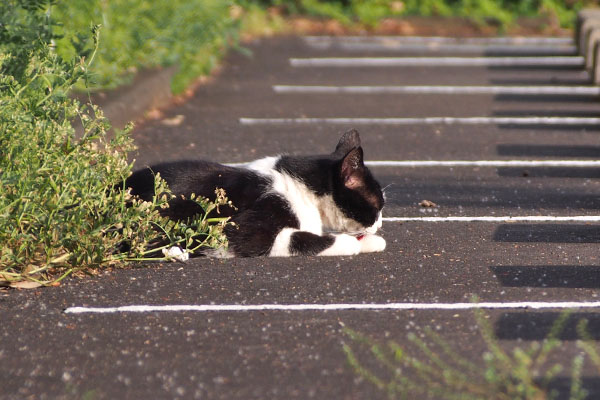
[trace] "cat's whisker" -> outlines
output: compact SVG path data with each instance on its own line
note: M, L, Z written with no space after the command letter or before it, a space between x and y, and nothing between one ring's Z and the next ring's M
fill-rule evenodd
M383 188L382 187L382 192L384 192L390 187L396 184L397 183L391 183L387 185Z
M384 201L387 201L387 195L386 190L390 187L396 183L391 183L387 185L382 189L382 195L384 199Z

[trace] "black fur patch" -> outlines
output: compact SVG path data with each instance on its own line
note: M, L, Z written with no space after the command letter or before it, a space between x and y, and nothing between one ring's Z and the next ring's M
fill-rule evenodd
M226 227L225 233L229 241L229 246L236 256L248 257L255 256L268 255L279 232L286 227L299 229L299 221L291 210L287 201L275 194L269 194L256 201L253 207L237 213L233 216L232 220L236 225Z
M181 194L187 198L193 193L214 200L216 188L223 188L227 196L240 211L253 207L257 199L267 191L271 182L266 178L250 170L239 168L234 168L215 163L203 161L179 161L160 164L137 171L126 180L126 187L132 188L132 194L136 195L145 200L151 200L154 193L154 176L157 172L167 183L171 190L178 198L172 200L169 208L163 211L163 215L176 219L185 219L202 212L201 208L191 201L181 200ZM220 207L220 216L230 216L234 214L234 210L224 207Z
M332 189L330 172L335 160L330 156L323 156L304 157L300 156L282 156L276 164L275 169L280 172L285 173L299 180L318 196L322 196L331 193Z
M289 247L290 253L293 255L315 255L320 253L333 245L335 241L335 237L331 235L320 236L309 232L299 231L301 232L295 232L291 235Z

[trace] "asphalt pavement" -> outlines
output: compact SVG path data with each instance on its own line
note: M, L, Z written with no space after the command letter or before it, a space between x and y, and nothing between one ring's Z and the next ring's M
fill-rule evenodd
M594 220L600 207L600 165L575 166L558 161L598 161L600 127L583 119L600 117L600 96L395 93L276 93L273 85L366 86L589 86L589 77L581 67L550 65L531 67L443 67L436 65L413 67L293 67L290 58L341 57L423 57L422 51L393 48L348 50L338 46L316 47L299 37L260 39L247 45L250 54L232 53L212 80L198 88L193 97L137 127L133 134L139 149L133 156L138 167L168 160L201 158L226 163L244 162L276 153L309 154L332 152L342 132L353 124L336 122L243 124L240 119L292 118L581 117L581 123L534 124L506 123L366 123L358 126L367 161L470 161L465 165L372 167L375 175L387 189L382 234L389 244L385 252L347 257L319 257L219 259L196 258L186 263L167 263L102 273L95 277L69 280L57 287L23 291L0 291L0 399L381 399L387 395L356 374L349 365L341 344L353 342L343 331L344 325L378 340L392 339L414 353L406 334L421 334L430 326L460 354L480 365L486 348L472 311L435 307L470 302L475 294L481 302L501 304L600 301L599 223ZM486 311L494 332L506 350L545 338L562 307L537 309L500 308ZM128 305L238 305L239 311L168 311L140 313L65 314L68 307L116 307ZM578 319L589 318L590 334L600 340L600 307L577 310L560 336L563 341L554 358L569 367L573 356L579 354L574 326ZM247 305L393 304L425 304L424 309L390 310L242 310ZM600 394L600 379L588 363L582 373L591 398ZM475 165L475 161L515 161L548 161L546 165ZM553 383L565 397L569 389L568 370ZM463 55L442 50L426 52L427 57ZM420 205L424 199L434 203L431 208ZM447 221L448 217L466 217L461 221ZM557 44L557 56L566 53ZM470 221L471 216L490 219Z

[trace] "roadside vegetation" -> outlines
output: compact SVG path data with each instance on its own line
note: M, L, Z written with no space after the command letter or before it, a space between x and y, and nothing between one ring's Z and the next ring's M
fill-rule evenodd
M161 195L149 203L133 198L117 185L130 174L132 167L127 161L127 152L134 148L128 128L108 136L110 125L96 106L79 102L67 95L76 83L84 84L90 80L89 67L97 60L99 27L91 25L91 31L81 32L72 43L72 53L67 57L55 50L55 42L61 39L52 12L52 0L5 0L0 7L0 283L21 287L52 284L77 271L92 273L102 267L152 259L166 259L159 250L177 245L191 252L198 246L215 248L226 245L222 231L227 219L209 220L205 217L183 223L175 223L159 216L159 209L166 207L171 195L163 180L156 178L156 189ZM229 201L221 191L213 204L202 198L193 199L208 211ZM76 136L76 126L82 133Z
M57 55L69 60L77 55L79 47L89 41L89 27L94 24L102 26L100 43L95 61L91 68L91 87L113 88L128 82L141 69L178 65L178 71L172 81L173 93L180 93L198 76L208 74L217 64L227 47L237 43L238 19L230 13L234 2L226 0L181 0L159 1L133 0L71 0L56 2L48 11L56 25L54 29Z
M409 348L403 348L393 341L379 342L349 328L343 328L349 341L342 346L349 364L355 373L387 394L390 399L413 399L418 398L474 400L546 400L555 399L584 400L588 394L583 384L582 373L585 363L600 376L600 357L596 345L587 328L587 320L583 319L574 322L570 311L562 313L557 319L544 340L531 342L527 347L514 347L510 350L495 337L489 318L482 309L477 309L474 313L480 333L487 346L487 350L479 361L469 360L430 328L425 328L422 335L408 333ZM562 362L558 352L563 343L559 338L569 323L575 323L579 338L574 345L581 351L573 359ZM553 384L558 376L564 376L565 372L569 378L569 390L558 391Z
M90 66L90 76L86 87L79 83L80 90L113 88L128 83L139 70L177 65L177 72L172 82L173 93L182 93L198 76L208 74L216 66L227 49L233 47L243 50L243 45L238 45L240 36L256 36L291 30L290 20L301 17L318 20L332 20L349 29L374 30L387 21L403 17L418 16L459 17L481 26L494 27L497 33L502 33L519 23L521 17L538 18L546 24L568 28L572 27L576 13L581 8L595 4L595 0L352 0L174 0L167 2L150 2L142 0L81 0L55 1L48 14L56 24L54 28L56 53L68 60L77 54L77 48L90 42L89 27L94 24L102 26L100 43L94 64Z
M305 15L310 15L335 19L347 25L358 23L368 28L376 27L383 19L407 16L421 16L462 17L473 21L479 24L491 24L497 27L501 33L517 22L520 17L542 17L565 28L571 28L577 11L586 6L598 5L596 1L592 0L415 0L261 0L248 1L248 3L257 3L263 6L280 7L290 14Z

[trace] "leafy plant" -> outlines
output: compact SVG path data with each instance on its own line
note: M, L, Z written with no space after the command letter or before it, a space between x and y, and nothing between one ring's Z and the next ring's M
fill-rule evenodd
M569 318L570 312L563 312L553 325L547 338L541 342L534 342L526 349L518 347L509 352L505 351L494 336L487 317L481 309L476 309L475 315L480 331L488 350L483 356L483 366L467 359L429 328L425 329L426 341L411 332L407 337L418 356L411 355L394 341L379 343L349 328L343 328L351 342L342 346L350 365L356 373L381 390L386 392L390 398L422 398L426 396L438 399L494 399L503 400L528 399L538 400L555 398L558 394L550 388L551 381L564 369L560 363L549 363L550 357L561 344L559 337ZM581 374L585 356L575 355L571 363L571 386L569 400L585 399L586 393L581 384ZM577 343L600 372L600 357L586 329L586 321L582 319L577 328L581 338Z
M89 66L97 56L99 32L97 25L92 28L92 46L74 46L79 53L71 59L62 58L54 49L53 42L61 37L54 32L55 24L49 13L54 0L8 0L0 5L0 202L0 280L12 282L25 279L44 284L55 282L78 270L90 272L99 267L146 259L162 247L177 245L195 251L199 246L218 247L226 245L222 230L228 219L203 216L195 220L176 223L160 216L159 210L167 206L172 195L160 177L156 177L156 192L161 194L148 203L134 198L125 190L117 190L114 185L125 180L133 166L127 162L127 152L134 148L129 133L130 127L109 137L110 125L96 105L82 104L67 95L76 82L89 80ZM224 192L218 191L213 202L200 198L194 198L208 213L220 205L229 204Z
M375 27L382 19L402 15L437 16L447 17L451 16L468 18L480 24L488 24L492 22L501 30L505 30L516 22L517 18L521 16L535 17L540 15L555 18L562 27L567 28L572 27L576 12L584 7L596 4L595 0L573 0L567 1L553 0L419 0L305 0L244 0L243 4L254 3L263 6L274 6L283 7L293 14L300 14L322 16L335 19L345 24L357 22L368 27Z
M56 3L49 11L58 25L57 32L61 35L56 41L57 52L68 59L77 53L76 46L85 44L85 38L79 34L86 31L91 24L103 25L103 39L99 47L96 62L91 68L94 88L113 88L128 82L139 69L178 65L178 70L173 80L172 88L175 93L182 92L197 77L211 71L227 47L237 42L239 20L231 16L230 9L236 2L228 0L175 0L167 1L123 0L70 0Z

